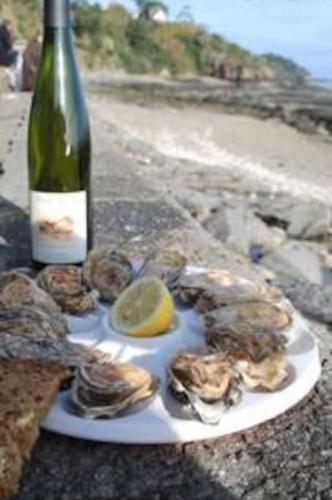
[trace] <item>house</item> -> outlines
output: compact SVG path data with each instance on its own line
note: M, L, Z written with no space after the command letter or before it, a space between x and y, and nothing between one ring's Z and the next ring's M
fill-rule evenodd
M152 5L148 7L147 17L151 20L155 22L160 23L167 22L168 18L168 13L166 8L164 8L160 5Z

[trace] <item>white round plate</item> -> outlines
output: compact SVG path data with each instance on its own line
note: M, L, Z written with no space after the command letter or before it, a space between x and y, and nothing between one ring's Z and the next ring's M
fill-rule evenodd
M70 318L70 326L73 333L69 337L71 341L89 345L98 344L98 348L111 355L113 361L134 363L147 369L161 378L161 387L157 395L149 405L141 411L112 419L87 420L74 413L70 403L70 395L68 391L59 393L50 412L41 427L48 430L74 437L97 441L138 444L153 444L186 442L217 437L244 430L278 416L302 400L310 391L318 380L321 371L317 341L300 315L294 311L294 319L292 327L286 334L289 340L288 347L288 360L293 376L287 385L273 393L254 392L244 390L243 399L239 405L228 410L224 413L218 425L206 425L194 419L186 419L181 416L178 404L169 396L166 385L166 373L168 364L177 351L184 348L204 346L203 323L192 309L177 309L177 327L173 332L156 338L138 339L124 336L111 329L108 324L109 309L102 307L94 314L85 319Z

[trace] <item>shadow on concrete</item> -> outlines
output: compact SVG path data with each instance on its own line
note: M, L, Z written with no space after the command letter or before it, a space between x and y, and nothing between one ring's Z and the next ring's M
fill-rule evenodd
M6 199L4 196L0 195L0 270L29 265L30 261L30 239L29 218L27 213Z

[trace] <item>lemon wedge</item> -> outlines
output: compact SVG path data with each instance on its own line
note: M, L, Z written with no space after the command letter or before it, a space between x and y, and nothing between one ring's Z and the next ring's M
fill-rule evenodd
M121 293L114 305L111 312L111 322L113 327L117 330L127 335L142 337L150 337L158 335L165 332L171 327L174 315L174 304L172 296L166 285L160 279L153 277L146 277L136 281Z

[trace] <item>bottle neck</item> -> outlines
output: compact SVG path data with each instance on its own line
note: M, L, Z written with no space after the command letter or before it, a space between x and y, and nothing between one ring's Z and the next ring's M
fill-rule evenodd
M44 0L44 20L45 32L50 28L57 29L63 29L70 28L70 0Z

